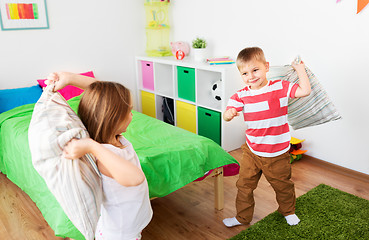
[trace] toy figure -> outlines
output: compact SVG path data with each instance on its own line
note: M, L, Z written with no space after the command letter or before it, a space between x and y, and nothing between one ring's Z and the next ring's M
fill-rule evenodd
M170 44L172 48L172 53L178 60L182 60L185 56L188 56L190 49L190 47L188 43L182 41L178 41L176 42L171 42Z
M302 140L292 137L291 136L290 145L291 146L289 151L290 155L290 163L301 159L303 154L307 152L307 150L301 150L302 145L301 143L306 140L304 139Z

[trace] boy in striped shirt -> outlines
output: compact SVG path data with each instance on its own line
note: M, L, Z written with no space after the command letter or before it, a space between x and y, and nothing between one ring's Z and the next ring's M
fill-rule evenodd
M227 108L223 115L224 121L231 121L234 117L238 116L242 113L247 128L246 133L246 143L242 145L243 157L240 163L239 179L236 184L238 191L236 199L236 207L237 213L236 217L227 218L222 221L227 227L231 227L244 224L249 224L253 216L255 202L254 201L253 193L263 172L266 178L273 188L276 194L276 199L279 205L278 211L285 217L288 224L293 225L298 224L300 220L295 214L295 203L296 199L295 195L294 184L291 180L291 167L289 162L290 134L287 120L288 108L288 98L294 98L308 96L311 91L309 80L305 70L304 62L299 63L293 62L292 66L298 74L299 80L299 84L294 84L287 81L278 80L270 81L265 77L269 69L269 64L265 59L262 49L255 47L243 49L238 55L236 63L246 87L236 92L229 100Z

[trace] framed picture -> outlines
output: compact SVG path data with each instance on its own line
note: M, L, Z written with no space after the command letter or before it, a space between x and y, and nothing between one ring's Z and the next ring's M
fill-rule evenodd
M0 14L1 16L0 21L2 30L14 30L37 29L48 29L49 27L47 12L46 0L0 0Z

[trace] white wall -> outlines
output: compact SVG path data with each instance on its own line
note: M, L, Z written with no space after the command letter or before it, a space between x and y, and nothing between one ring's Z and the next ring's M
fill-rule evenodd
M369 174L369 156L366 152L369 146L369 128L367 123L369 118L369 102L366 97L369 86L368 66L369 54L369 7L365 8L360 14L356 14L356 1L342 1L337 5L336 1L302 0L231 0L227 1L215 0L173 0L171 4L171 41L181 40L189 42L197 36L206 37L212 56L228 56L235 57L242 48L249 46L259 46L264 49L266 56L272 65L282 65L290 63L296 55L300 54L308 67L314 72L342 115L344 120L299 130L293 132L293 136L306 139L303 145L309 155L358 171ZM79 72L94 70L97 78L120 82L135 90L135 81L134 56L143 54L145 49L145 15L143 1L131 0L91 1L84 0L78 1L67 0L63 1L47 1L50 26L49 30L0 31L0 89L35 85L35 79L45 77L49 72L61 70Z
M91 1L85 0L75 1L71 0L53 1L48 0L47 4L50 29L44 30L28 30L0 31L0 89L30 86L37 84L36 80L47 76L50 72L57 71L83 72L93 70L97 78L104 80L115 81L122 83L134 90L135 87L134 56L144 52L144 33L145 15L141 1L129 0Z
M212 56L230 56L235 58L240 50L249 46L258 46L263 49L271 65L280 65L289 64L298 53L307 65L316 75L343 117L342 120L294 131L293 136L304 139L303 148L307 150L308 155L358 171L369 174L369 155L367 151L369 147L369 102L368 98L369 80L369 5L360 14L356 14L356 1L342 1L337 5L336 1L304 0L259 0L255 1L247 0L231 0L227 1L215 0L176 0L171 3L172 21L172 40L177 41L181 40L189 42L197 36L205 37L208 41Z

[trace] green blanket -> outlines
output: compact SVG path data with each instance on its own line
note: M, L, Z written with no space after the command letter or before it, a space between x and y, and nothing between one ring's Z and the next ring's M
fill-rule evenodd
M162 197L182 187L198 178L203 176L205 172L215 168L233 163L237 163L235 159L214 142L204 137L197 135L137 112L133 112L133 119L124 136L131 142L138 155L149 185L150 197ZM54 231L56 236L67 237L75 239L84 239L82 235L73 225L67 217L54 197L47 188L46 184L33 167L28 144L28 128L32 115L34 104L27 104L0 114L0 170L14 183L30 196L40 210L46 220ZM77 111L80 96L67 101L72 108Z

